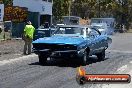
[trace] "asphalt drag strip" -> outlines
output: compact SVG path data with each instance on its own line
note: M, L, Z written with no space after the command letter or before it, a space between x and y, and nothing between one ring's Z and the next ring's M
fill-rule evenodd
M25 60L29 60L29 58L32 58L33 59L35 57L36 58L37 56L36 54L26 55L26 56L22 56L17 58L9 59L8 60L2 60L2 61L0 61L0 67L1 65L5 65L10 63L16 63L16 62L20 62L24 60L25 61ZM132 51L120 51L120 50L106 50L106 59L108 59L108 58L113 57L113 55L111 55L111 54L118 53L118 55L116 55L116 56L120 56L123 57L124 55L126 56L130 54L132 54ZM96 57L94 58L92 57L92 59L98 59ZM121 56L120 54L122 54ZM109 56L111 56L109 57ZM109 55L110 54L110 55ZM115 56L115 55L114 56ZM128 57L129 57L129 56Z
M52 60L47 62L47 64L43 65L43 66L38 63L38 59L37 55L33 54L31 55L25 56L9 60L6 60L0 61L0 88L102 88L103 86L107 88L107 87L101 84L87 84L82 86L78 85L76 81L76 77L77 69L75 69L79 66L74 63L76 62L68 63L62 62L58 60ZM131 66L132 62L132 53L128 52L120 52L116 50L112 50L110 51L106 51L106 60L98 62L96 57L91 57L91 58L88 64L85 66L84 67L86 70L88 74L104 74L123 73L127 72L129 73L128 69L132 69ZM127 69L126 67L127 64Z

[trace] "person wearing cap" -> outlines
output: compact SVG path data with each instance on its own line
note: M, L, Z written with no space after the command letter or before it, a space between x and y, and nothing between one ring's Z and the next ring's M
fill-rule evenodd
M0 35L2 32L2 28L0 26Z
M34 33L35 29L32 25L33 24L29 21L28 21L26 26L25 26L23 38L24 42L25 42L24 47L23 53L24 55L31 54L31 46Z

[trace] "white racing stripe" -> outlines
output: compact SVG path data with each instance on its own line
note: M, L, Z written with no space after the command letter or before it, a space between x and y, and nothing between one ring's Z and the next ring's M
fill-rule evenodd
M19 61L28 60L26 59L31 58L37 56L36 54L30 54L32 55L23 56L18 58L6 60L0 61L0 66L3 65L10 63L19 62Z

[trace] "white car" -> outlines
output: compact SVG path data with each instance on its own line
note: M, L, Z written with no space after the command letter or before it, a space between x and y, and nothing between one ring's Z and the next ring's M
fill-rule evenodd
M92 22L91 27L97 28L101 33L102 34L108 34L108 28L106 23L93 23Z

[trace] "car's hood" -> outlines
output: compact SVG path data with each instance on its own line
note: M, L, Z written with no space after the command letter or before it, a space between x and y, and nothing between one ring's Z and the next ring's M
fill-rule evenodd
M57 44L69 44L76 45L80 44L85 41L84 38L80 37L75 37L61 36L52 36L50 37L40 38L32 42L35 43L44 43Z

